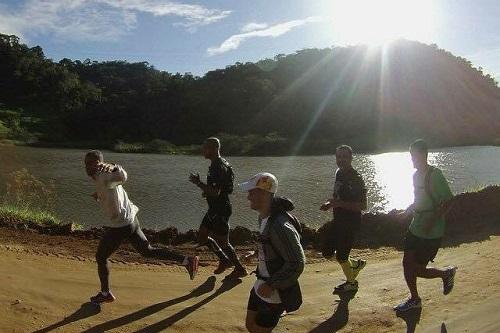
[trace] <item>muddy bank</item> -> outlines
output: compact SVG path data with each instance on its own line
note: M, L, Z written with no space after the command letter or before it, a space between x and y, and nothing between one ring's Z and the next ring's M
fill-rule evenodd
M446 236L443 241L445 246L453 246L466 242L478 241L488 239L490 235L500 235L500 186L489 186L477 192L463 193L456 196L452 207L446 216L447 222ZM410 221L401 217L401 211L392 211L388 213L368 213L364 214L359 234L355 244L357 248L375 248L386 246L401 248L403 239ZM94 228L86 230L80 230L77 225L71 223L62 225L42 225L29 221L18 221L13 218L0 218L0 226L20 230L35 232L42 234L74 237L80 239L94 240L100 238L104 231L102 228ZM197 237L197 231L180 232L174 227L169 227L160 231L144 229L144 233L152 243L177 246L196 241ZM303 224L302 242L305 247L320 250L324 236L330 232L331 222L326 222L322 227L316 230ZM230 238L233 244L239 246L253 244L257 238L256 232L239 226L231 230Z

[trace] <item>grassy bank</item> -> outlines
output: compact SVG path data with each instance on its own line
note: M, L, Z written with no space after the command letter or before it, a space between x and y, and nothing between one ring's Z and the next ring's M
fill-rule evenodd
M46 227L49 227L61 225L61 220L56 216L52 213L45 211L29 209L30 208L17 207L13 205L6 205L0 205L0 224L7 224L11 225L15 224L34 225Z
M231 139L221 138L222 144L222 155L227 156L305 156L332 155L336 146L343 144L323 140L319 142L308 142L299 147L291 142L287 139L281 139L284 141L275 141L266 136L260 136L252 135L240 137L230 135ZM85 150L96 149L107 150L119 153L163 154L168 155L197 155L201 153L202 144L180 145L176 145L167 141L157 139L147 142L139 142L129 143L121 141L115 143L80 141L50 142L31 140L33 141L27 141L7 139L0 139L0 145L10 145L46 148L81 149ZM374 154L398 151L407 151L408 145L401 145L392 147L385 149L374 149L352 145L355 152L359 154ZM453 147L466 147L472 145L457 145L455 146L435 146L431 149L441 149ZM500 146L500 141L493 143L480 143L475 146Z
M179 146L174 144L167 141L157 139L149 142L128 143L120 141L112 146L111 150L115 152L124 153L146 153L169 154L173 155L178 154L182 154L186 155L191 154L196 154L200 153L201 149L201 145L193 145Z
M500 235L500 186L490 186L475 192L463 193L455 196L452 208L446 215L447 223L447 229L443 242L443 246L454 246L463 243L486 240L491 235ZM104 231L100 228L84 229L80 226L72 223L64 224L52 214L16 208L11 206L0 206L0 226L19 228L18 224L45 234L67 235L87 239L98 239ZM355 248L377 248L383 246L402 248L403 242L410 220L402 218L397 211L387 213L368 213L364 214L359 234L355 242ZM185 232L180 232L174 227L168 227L162 230L142 229L151 243L158 243L168 245L177 245L196 241L198 237L196 229ZM303 225L302 240L302 245L322 251L322 246L331 234L332 223L326 221L324 225L317 230ZM257 232L238 226L230 230L230 238L233 245L250 245L257 240Z

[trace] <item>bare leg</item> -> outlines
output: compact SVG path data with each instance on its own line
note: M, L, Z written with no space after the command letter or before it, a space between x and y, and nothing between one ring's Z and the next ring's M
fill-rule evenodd
M247 310L246 321L246 327L249 333L267 333L272 332L273 328L267 328L259 326L256 322L257 312L255 311Z
M405 251L403 259L404 276L411 295L411 299L420 299L417 288L417 265L415 258L415 251Z

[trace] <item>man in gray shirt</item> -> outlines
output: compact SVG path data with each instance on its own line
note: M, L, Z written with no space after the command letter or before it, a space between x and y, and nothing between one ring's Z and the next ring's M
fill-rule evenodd
M246 326L249 332L271 332L278 323L281 314L285 311L289 312L297 310L303 302L298 279L304 269L305 261L305 256L300 240L300 233L301 227L296 218L288 212L294 209L293 203L287 199L276 197L278 182L275 176L269 173L259 173L240 186L243 191L248 192L248 198L251 208L259 213L259 238L257 279L250 293L247 309Z

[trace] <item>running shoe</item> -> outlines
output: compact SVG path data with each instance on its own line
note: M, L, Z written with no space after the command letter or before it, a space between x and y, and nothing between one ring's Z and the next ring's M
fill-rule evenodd
M218 267L214 270L214 274L218 275L219 274L223 273L224 271L232 266L232 264L227 262L221 261L219 261L219 263Z
M415 308L421 308L422 304L421 305L421 300L419 297L418 299L408 298L407 300L394 307L393 309L398 312L405 312Z
M455 266L450 266L452 267L447 267L447 275L443 280L443 293L444 295L448 295L452 290L454 286L454 279L456 272L458 268Z
M333 294L337 294L347 292L357 291L358 289L358 282L356 281L352 282L346 282L335 287L333 293Z
M188 264L185 266L189 274L191 280L193 280L197 274L198 273L199 263L199 257L197 256L192 256L188 257Z
M248 272L243 268L235 268L231 273L224 278L224 280L236 280L247 276L248 274Z
M91 297L90 300L92 303L97 304L105 303L109 303L113 302L116 298L114 296L111 292L108 292L107 295L104 295L101 291L94 296Z

